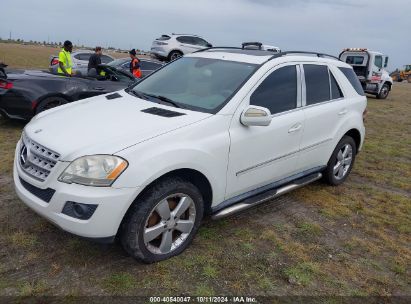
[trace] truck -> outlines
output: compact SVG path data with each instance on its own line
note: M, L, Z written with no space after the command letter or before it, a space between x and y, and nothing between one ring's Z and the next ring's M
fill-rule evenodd
M369 50L366 48L346 48L340 53L339 58L342 61L352 66L356 74L360 81L364 91L369 94L375 95L377 99L386 99L392 87L393 81L386 69L389 57L379 52Z
M410 82L411 84L411 64L409 64L404 66L403 70L398 70L398 69L389 75L392 77L394 81L401 82L404 80L407 80L409 84Z

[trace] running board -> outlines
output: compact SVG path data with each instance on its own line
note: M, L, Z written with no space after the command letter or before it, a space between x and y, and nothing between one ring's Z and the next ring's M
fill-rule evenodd
M316 181L322 177L322 173L315 173L293 181L277 188L272 189L243 200L235 204L218 211L210 217L214 220L217 220L245 210L277 197Z

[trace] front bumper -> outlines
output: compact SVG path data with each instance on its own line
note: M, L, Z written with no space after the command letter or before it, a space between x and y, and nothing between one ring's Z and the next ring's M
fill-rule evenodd
M65 231L87 238L98 239L109 239L117 234L118 229L123 218L129 207L139 192L139 188L92 187L73 184L67 184L57 181L58 176L67 167L68 163L59 162L47 179L43 182L39 182L29 176L22 170L18 161L20 148L20 141L16 148L13 174L14 178L15 189L18 196L25 204L37 213ZM82 220L63 214L62 212L64 205L69 201L86 204L98 204L97 208L89 220ZM35 195L23 185L20 179L35 187L42 189L54 189L55 191L48 203Z
M167 57L168 55L168 53L164 48L160 47L152 47L151 50L151 54L152 54L159 57Z

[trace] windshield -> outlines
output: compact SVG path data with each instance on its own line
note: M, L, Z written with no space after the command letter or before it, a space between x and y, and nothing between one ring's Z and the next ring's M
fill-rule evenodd
M131 89L136 93L151 96L158 96L162 99L167 99L174 102L178 106L194 110L211 113L215 113L225 105L229 99L241 86L256 69L258 65L215 59L188 57L184 57L165 66L165 67L139 82L139 83Z

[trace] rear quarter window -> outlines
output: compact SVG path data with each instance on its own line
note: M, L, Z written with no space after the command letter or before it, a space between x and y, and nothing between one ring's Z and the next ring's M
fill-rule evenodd
M362 86L357 76L352 68L340 67L339 66L340 71L344 74L351 84L358 94L362 96L365 96Z

